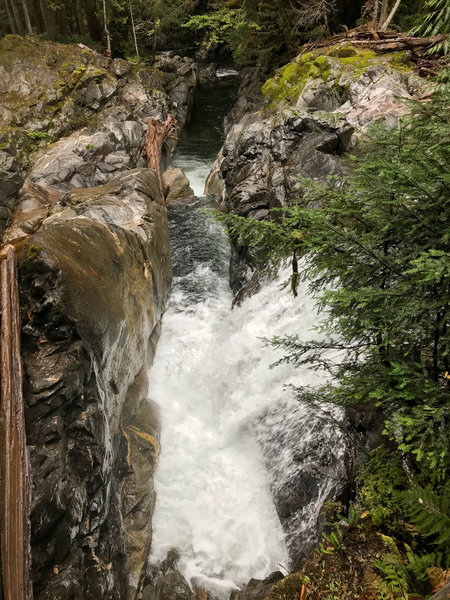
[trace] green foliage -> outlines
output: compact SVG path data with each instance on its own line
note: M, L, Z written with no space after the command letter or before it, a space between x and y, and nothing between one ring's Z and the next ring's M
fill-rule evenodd
M232 51L236 51L241 43L260 28L257 24L248 20L243 9L231 9L223 8L211 13L192 16L183 26L197 31L204 31L206 35L206 44L208 48L212 46L224 43L228 45Z
M403 493L403 498L407 506L408 514L411 521L420 528L423 536L427 538L431 538L431 542L439 552L448 553L443 556L446 567L450 561L450 485L448 482L437 494L431 485L424 487L414 486Z
M343 531L339 526L335 526L332 531L323 534L323 541L319 544L318 553L321 554L331 554L340 550L344 549L343 536Z
M290 208L273 213L268 222L255 222L228 215L222 218L242 244L256 245L264 268L272 270L289 256L293 264L292 284L294 289L299 278L306 279L326 317L320 327L324 340L303 341L292 335L274 339L273 344L286 352L282 362L328 371L332 376L330 383L319 388L303 388L296 391L311 405L327 402L368 407L385 422L386 447L377 449L361 472L361 500L376 524L385 526L407 539L420 537L422 544L443 551L450 538L448 508L449 486L445 486L450 462L448 439L450 403L449 355L450 296L450 135L449 92L443 89L427 104L411 104L412 115L404 118L396 129L389 131L380 126L373 128L358 156L352 157L351 175L344 180L332 179L327 186L303 180L303 196ZM408 588L399 583L398 598Z
M406 555L406 560L398 553L391 553L387 555L381 560L375 560L374 565L381 575L382 579L378 587L379 597L388 600L393 597L408 600L411 594L422 594L430 591L430 587L428 579L428 571L431 567L435 567L440 561L439 555L435 553L423 554L415 554L408 545L405 545Z
M434 53L438 52L446 54L450 53L450 6L447 0L426 0L418 23L413 31L422 35L427 36L444 35L444 40L429 50Z
M402 490L407 486L408 480L401 461L401 454L392 452L389 448L379 447L371 453L370 457L362 467L359 474L358 479L361 484L360 494L362 503L369 511L374 524L380 526L393 520L398 516L401 505L400 499Z

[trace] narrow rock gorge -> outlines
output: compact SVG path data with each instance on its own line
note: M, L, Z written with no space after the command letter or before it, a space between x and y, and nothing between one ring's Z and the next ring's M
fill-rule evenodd
M9 34L0 41L0 227L3 245L12 243L18 256L26 432L33 482L31 516L32 583L34 600L317 600L322 592L310 583L321 569L333 581L325 559L346 549L341 538L325 538L330 514L338 520L359 553L361 541L353 527L366 536L370 567L350 566L361 600L404 596L381 596L376 561L408 556L388 536L362 523L371 510L360 510L358 525L351 523L361 462L383 442L384 414L363 402L350 408L301 396L295 390L328 384L331 373L283 358L283 351L266 340L296 336L296 343L322 343L326 311L320 311L306 279L299 278L293 294L285 282L299 271L296 255L275 273L261 264L261 246L227 234L223 214L247 218L254 222L279 223L285 210L305 196L310 181L339 187L351 168L346 155L359 152L361 141L375 122L392 131L410 108L406 101L429 98L430 90L407 51L375 52L370 44L353 44L344 35L323 46L306 48L272 73L262 61L239 72L228 55L220 55L220 42L203 46L194 59L174 51L152 52L152 61L113 59L82 44L66 44ZM158 138L157 169L149 168L149 139ZM171 123L169 134L159 138L159 124ZM339 598L329 586L323 600ZM342 347L334 358L338 365L344 355Z

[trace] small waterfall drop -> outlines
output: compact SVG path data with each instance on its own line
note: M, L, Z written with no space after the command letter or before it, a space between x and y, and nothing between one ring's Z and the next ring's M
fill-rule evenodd
M228 285L229 242L222 228L201 209L209 203L203 198L198 206L180 208L171 212L170 219L174 280L154 363L150 372L150 395L159 407L161 415L161 454L155 477L157 499L153 521L152 561L157 562L174 546L181 554L180 568L187 580L225 598L226 593L245 584L252 577L261 578L289 563L288 552L311 541L314 537L319 511L335 484L333 478L342 467L343 441L340 432L300 402L291 398L284 388L286 384L302 385L320 383L320 376L306 369L296 369L289 365L269 369L282 354L263 343L262 338L295 333L306 339L316 335L312 330L318 319L314 303L302 285L297 299L279 285L287 277L286 273L264 285L259 292L231 311L232 295ZM215 155L200 142L211 136L194 122L181 143L174 163L184 169L194 188L201 189ZM214 154L221 143L217 135ZM302 508L296 507L295 500L301 500Z

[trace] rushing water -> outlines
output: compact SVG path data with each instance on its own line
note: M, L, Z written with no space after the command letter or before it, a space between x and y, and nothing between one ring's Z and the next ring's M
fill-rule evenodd
M231 310L232 297L228 284L229 244L224 231L201 209L208 201L204 198L198 206L181 208L171 212L170 221L174 276L173 287L150 377L151 397L160 407L162 428L160 461L155 474L157 500L153 523L152 561L162 560L172 546L181 552L180 568L189 581L220 593L241 586L251 577L261 578L289 563L288 552L293 546L289 526L303 542L313 537L319 509L334 485L325 471L337 463L323 460L326 450L308 452L312 446L332 444L332 453L336 458L342 454L342 442L338 434L300 403L290 398L283 387L285 383L304 384L317 382L317 376L305 369L298 370L286 365L273 369L268 368L279 357L274 349L263 344L261 337L296 333L308 338L317 319L313 301L302 288L297 300L286 290L280 290L280 280L274 280L236 309ZM233 83L224 79L213 92L202 91L194 118L179 146L175 164L183 168L197 192L201 194L208 171L221 142L221 114L217 112L218 98L226 102L225 91L233 91ZM283 531L274 503L274 497L282 504L284 495L295 495L291 488L305 483L305 475L318 485L307 508L287 514L287 537ZM319 466L313 461L319 456Z

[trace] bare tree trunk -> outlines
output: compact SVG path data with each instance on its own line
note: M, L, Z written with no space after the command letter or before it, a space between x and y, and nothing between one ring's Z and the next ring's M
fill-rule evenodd
M25 34L25 30L22 18L17 0L11 0L11 5L16 25L16 28L19 35L23 35Z
M39 4L41 12L43 23L44 21L45 30L50 40L54 40L56 31L55 28L55 16L53 12L48 8L46 0L39 0Z
M378 27L378 19L379 5L379 1L381 0L375 0L375 3L373 11L373 28L376 30Z
M164 122L152 117L149 118L148 122L144 149L147 159L149 169L154 169L157 173L159 178L161 191L164 197L164 193L161 174L161 157L164 143L166 139L179 139L175 136L178 127L176 120L170 113Z
M93 41L101 41L102 33L102 28L96 14L96 5L95 0L87 0L85 3L86 7L85 11L89 34Z
M33 31L30 19L28 7L27 0L21 0L22 5L23 9L24 18L27 31L29 34L33 34Z
M401 0L396 0L396 1L389 15L385 20L382 25L380 30L382 31L386 31L394 16L399 7Z
M382 0L380 18L378 24L379 27L384 23L387 18L389 6L389 0Z
M11 32L14 34L18 34L18 32L16 24L10 3L10 0L4 0L5 5L9 23L10 24Z
M32 24L37 32L41 33L45 31L45 23L43 22L40 8L38 0L32 0L30 8L30 15Z
M20 325L16 259L14 247L8 245L1 253L1 263L0 267L2 319L1 326L1 400L0 423L1 434L0 471L1 479L0 496L1 563L4 600L31 600L32 596L30 577L30 532L29 519L31 483L26 443L22 387L22 366L20 350Z
M139 52L136 35L133 13L132 7L131 0L129 0L129 8L131 20L132 29L134 41L135 48L136 52L137 60L139 63L140 57Z
M83 16L83 10L81 0L76 0L76 12L78 31L79 35L82 36L84 35L85 31Z
M107 22L106 1L107 0L102 0L103 4L104 29L106 37L107 47L107 52L109 57L111 57L111 42L110 35Z

